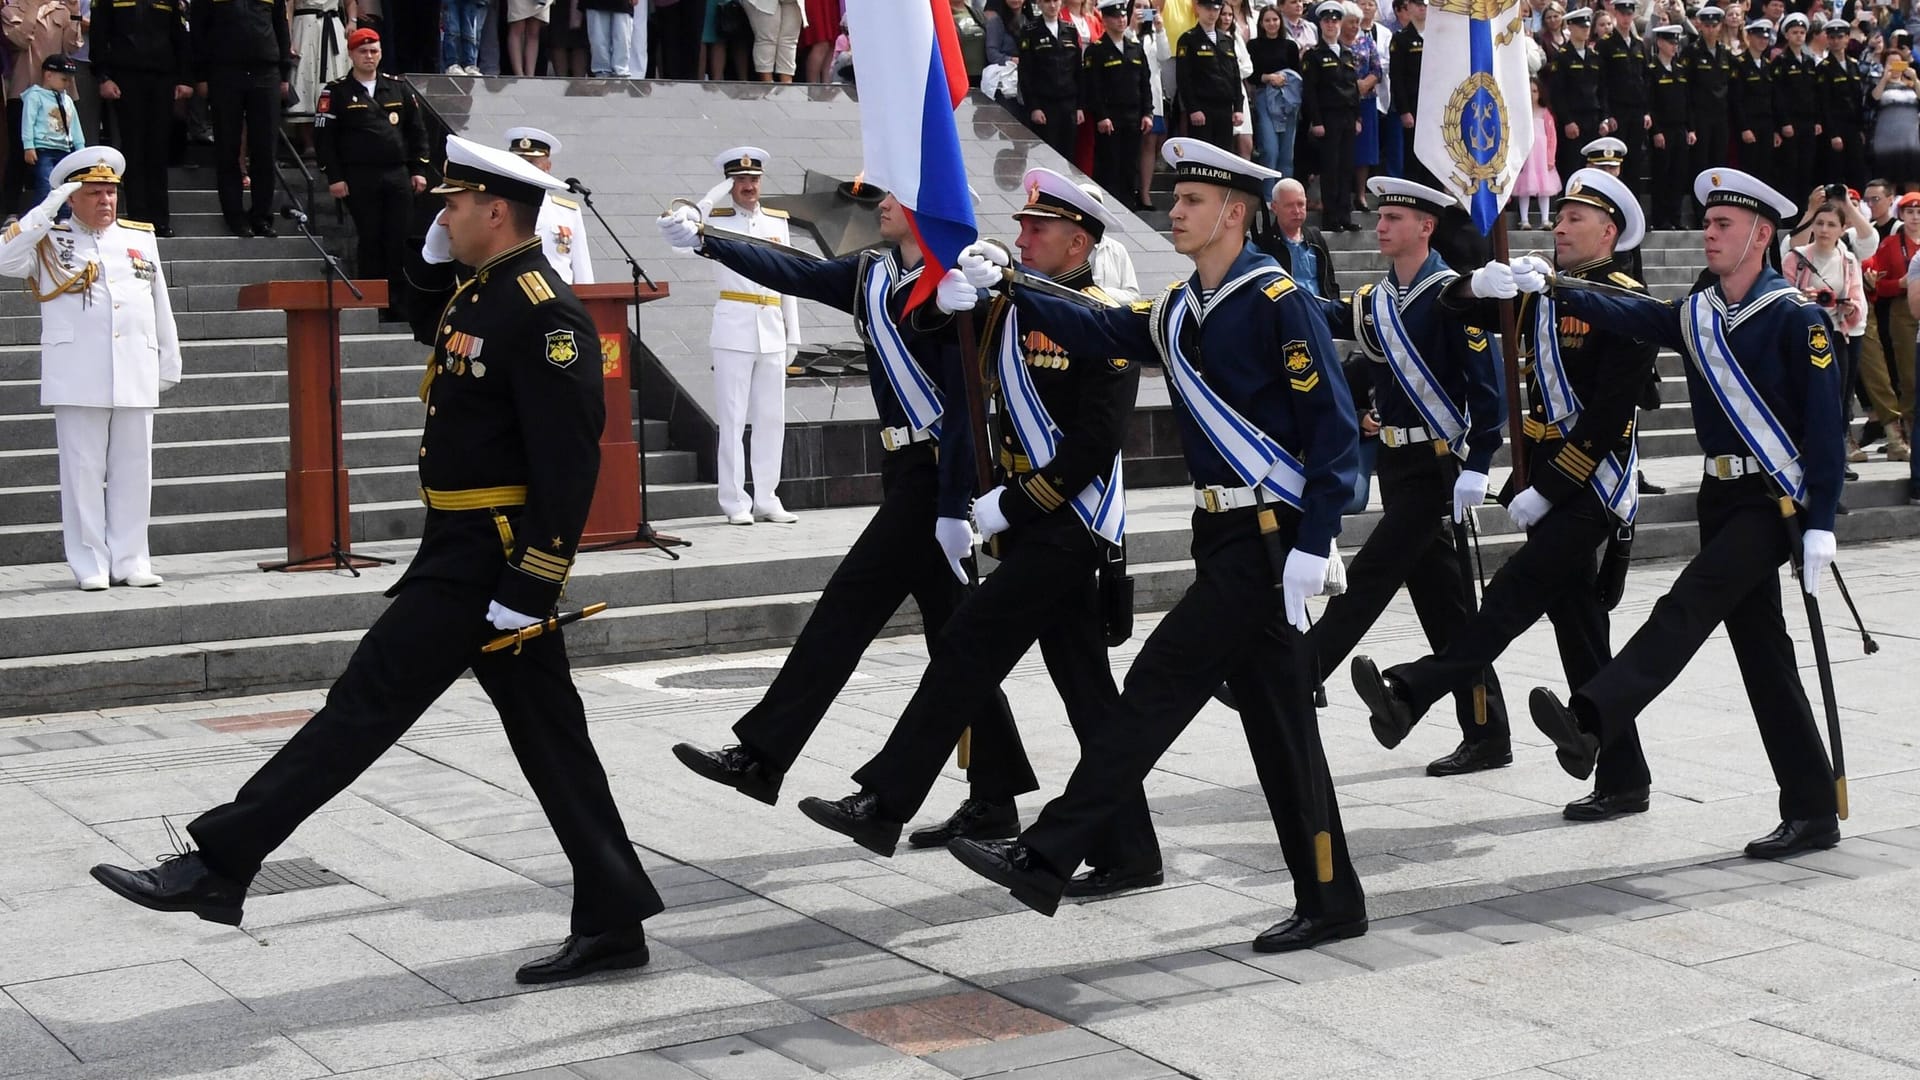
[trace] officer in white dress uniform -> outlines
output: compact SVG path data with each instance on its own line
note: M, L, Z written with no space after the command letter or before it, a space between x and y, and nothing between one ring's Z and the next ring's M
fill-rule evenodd
M777 498L784 433L784 390L788 352L800 343L797 300L773 293L716 261L715 274L720 293L714 309L711 335L716 395L718 502L728 524L751 525L757 520L784 523L797 520ZM756 146L730 148L713 160L727 179L698 203L702 215L721 229L790 244L787 212L760 206L759 186L769 155ZM753 431L749 458L754 491L750 500L744 488L746 467L742 460L743 434L749 424Z
M535 228L549 262L558 274L571 285L596 283L589 250L582 206L576 199L564 194L548 192L539 213ZM507 149L525 159L545 172L552 173L552 159L563 147L561 141L549 133L535 127L514 127L506 131Z
M0 275L26 278L29 290L41 303L42 335L41 404L53 408L58 447L65 554L81 590L105 590L111 582L149 588L163 581L149 566L147 529L150 512L152 425L159 394L180 382L181 356L153 225L117 219L117 200L125 160L119 151L104 146L75 151L54 168L50 197L9 226L0 242ZM55 224L55 217L71 198L74 211L71 221Z

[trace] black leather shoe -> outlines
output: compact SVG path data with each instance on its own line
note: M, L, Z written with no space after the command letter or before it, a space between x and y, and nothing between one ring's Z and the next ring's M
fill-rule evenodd
M1068 884L1062 876L1049 867L1020 840L975 840L959 839L947 844L948 851L970 870L1009 890L1013 897L1035 911L1050 917L1055 914L1060 899Z
M1368 656L1358 655L1351 661L1350 672L1356 691L1369 709L1371 729L1380 745L1387 749L1393 749L1401 743L1418 720L1412 709Z
M1558 760L1564 770L1576 779L1585 780L1591 775L1597 759L1599 744L1597 737L1580 730L1575 715L1569 707L1561 703L1553 692L1543 687L1535 687L1529 697L1530 714L1537 728L1554 743Z
M1608 820L1619 816L1646 812L1649 807L1649 790L1645 787L1616 793L1604 794L1597 791L1564 807L1563 816L1566 820L1586 822Z
M1637 482L1638 494L1649 495L1659 495L1666 494L1668 489L1666 487L1654 484L1648 480L1643 472L1637 472Z
M594 935L570 934L558 951L548 956L529 962L518 969L515 978L520 984L539 984L569 980L600 971L640 968L649 962L650 955L643 928L635 927Z
M742 745L729 745L717 751L706 751L687 743L672 746L673 755L687 767L702 777L733 788L746 795L768 805L776 805L784 773L769 768L748 748Z
M1353 917L1305 917L1295 914L1258 935L1252 944L1253 951L1265 953L1292 951L1310 948L1329 941L1354 938L1362 935L1368 930L1368 920L1364 914Z
M1149 870L1123 869L1092 869L1074 876L1067 884L1064 895L1073 898L1098 897L1162 885L1165 879L1161 867Z
M849 837L861 846L884 857L891 857L895 854L903 824L883 817L877 794L860 792L832 801L811 797L804 798L797 804L803 814L818 824Z
M997 839L1017 836L1021 828L1017 807L1013 802L995 803L967 798L949 818L937 826L916 831L907 839L912 848L944 847L954 839Z
M1489 738L1471 742L1463 740L1454 751L1429 763L1426 770L1428 775L1436 777L1459 775L1509 766L1512 762L1511 743L1505 739Z
M1747 844L1744 850L1745 856L1755 859L1777 859L1808 851L1834 848L1842 840L1836 816L1828 816L1823 818L1784 821L1772 832Z
M167 912L191 912L206 921L237 926L241 921L246 885L217 873L208 866L197 851L190 851L182 854L167 856L153 869L131 870L105 864L93 866L91 876L121 897L152 910Z
M277 238L278 234L276 229L271 221L259 221L252 225L252 236L259 238Z

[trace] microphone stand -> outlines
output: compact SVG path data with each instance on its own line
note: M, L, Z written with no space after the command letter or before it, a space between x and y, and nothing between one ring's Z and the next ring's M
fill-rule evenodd
M359 577L359 567L394 564L395 559L348 553L344 548L341 524L344 494L341 485L342 463L342 356L334 282L337 278L357 300L364 300L364 294L344 273L337 260L310 230L308 214L294 206L282 208L282 215L291 220L316 251L324 264L328 321L332 331L329 344L329 391L330 477L332 492L330 503L331 540L329 550L303 559L261 564L260 569L265 572L284 572L318 568L345 571L353 577Z
M600 551L642 545L654 547L676 562L681 556L672 549L677 546L691 546L691 542L679 537L657 532L647 518L648 488L645 439L645 416L640 415L641 449L639 468L640 520L632 537L583 547L580 551ZM630 304L633 337L637 341L640 316L642 280L649 288L658 288L623 243L593 202L591 192L576 179L567 178L569 191L578 195L597 220L602 230L616 246L630 270L632 293ZM635 399L644 404L644 371L636 350L628 348Z

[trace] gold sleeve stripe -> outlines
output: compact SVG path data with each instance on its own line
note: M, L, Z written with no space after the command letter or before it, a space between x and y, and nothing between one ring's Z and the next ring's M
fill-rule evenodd
M1590 477L1596 467L1594 463L1570 447L1565 447L1554 458L1555 466L1576 480L1585 481Z
M1308 392L1319 386L1320 378L1319 372L1315 372L1305 379L1290 379L1290 383L1293 389L1300 392Z
M1058 508L1064 502L1063 498L1045 477L1037 473L1029 476L1023 486L1026 493L1044 510L1050 512Z
M564 573L570 568L571 560L555 557L537 549L528 549L522 556L522 564L542 567Z
M566 578L565 572L556 572L536 566L522 564L518 569L522 572L536 578L556 583L563 583Z
M1560 456L1566 456L1571 460L1591 468L1595 463L1595 459L1571 444L1567 444L1560 452Z
M545 280L541 271L533 270L520 274L516 280L530 301L536 305L555 298L555 295Z

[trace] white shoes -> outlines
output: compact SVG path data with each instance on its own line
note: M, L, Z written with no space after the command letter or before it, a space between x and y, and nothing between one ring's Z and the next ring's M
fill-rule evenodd
M462 66L458 64L448 65L445 74L452 76L482 76L482 71L475 65Z
M796 515L784 509L784 508L769 510L759 511L754 514L756 520L770 523L789 524L798 520Z
M164 578L159 575L148 572L134 572L127 575L125 579L118 584L139 588L146 588L159 586L164 582Z
M96 575L80 579L78 586L81 591L106 591L109 587L109 578L105 575Z
M729 514L724 516L725 522L730 525L743 526L751 526L755 520L752 514L745 512Z

